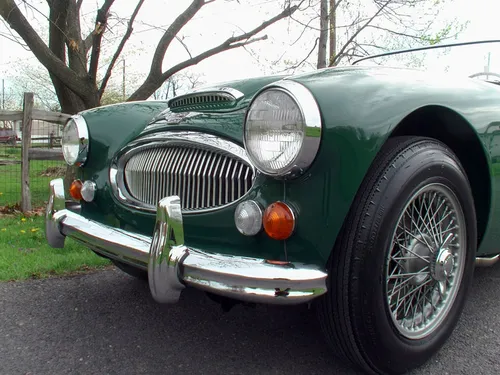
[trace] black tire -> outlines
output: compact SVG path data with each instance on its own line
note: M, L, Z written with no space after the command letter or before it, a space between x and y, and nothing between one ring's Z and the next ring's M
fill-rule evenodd
M148 275L147 271L146 271L121 262L116 260L112 260L112 261L117 268L129 275L141 280L146 281L148 280Z
M397 137L388 141L375 160L357 195L330 257L328 264L328 293L318 301L317 311L324 334L334 353L371 374L401 374L421 365L437 352L450 336L462 312L468 289L472 280L477 243L476 220L472 194L467 177L456 156L443 144L433 139L418 137ZM427 336L420 338L409 338L403 334L395 323L391 314L386 271L388 266L386 261L393 253L393 237L408 202L418 190L431 184L442 184L453 192L463 213L460 217L465 219L466 226L459 238L466 238L461 261L463 272L454 290L456 294L443 318ZM445 248L441 245L436 253ZM429 272L429 279L435 277Z

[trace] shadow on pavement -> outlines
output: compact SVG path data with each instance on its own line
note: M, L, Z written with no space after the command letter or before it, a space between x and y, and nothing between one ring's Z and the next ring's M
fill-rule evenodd
M255 308L238 305L226 314L200 291L187 288L176 305L158 305L150 296L147 283L132 278L113 268L107 271L67 278L0 284L0 336L2 340L0 347L0 374L64 374L68 373L133 374L357 374L352 368L341 363L331 354L324 341L314 312L305 306L283 307L259 305ZM497 313L500 306L500 264L488 269L477 269L469 300L458 326L450 340L434 358L413 374L485 374L500 373L500 362L497 349L500 345L500 320Z

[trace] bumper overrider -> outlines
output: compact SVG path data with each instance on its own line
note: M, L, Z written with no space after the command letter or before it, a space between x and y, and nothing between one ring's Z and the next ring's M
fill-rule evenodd
M250 302L277 304L297 304L310 301L326 292L326 272L316 266L293 263L282 265L271 264L262 259L209 253L199 249L190 248L184 245L184 233L180 199L177 195L164 198L158 203L155 229L152 237L129 232L90 220L66 208L63 182L62 178L50 181L50 194L46 212L46 237L49 244L56 248L64 247L65 237L73 238L96 252L113 259L147 270L150 290L154 299L161 303L173 303L178 301L181 291L188 285L219 295Z

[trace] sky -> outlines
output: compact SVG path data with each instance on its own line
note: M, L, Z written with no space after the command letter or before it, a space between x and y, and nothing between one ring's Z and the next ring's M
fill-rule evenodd
M311 42L316 35L310 34L302 39L300 43L290 45L300 35L302 28L296 22L284 20L258 35L267 34L270 39L253 44L246 49L240 48L217 55L206 60L189 70L202 76L202 80L208 84L223 81L271 74L279 71L280 66L273 63L284 54L286 58L293 61L302 59ZM248 0L234 1L218 0L207 5L184 27L179 35L194 55L220 43L228 37L243 30L248 31L279 11L278 2L270 0ZM127 75L132 82L127 82L127 95L134 89L134 81L139 83L149 68L153 49L163 31L151 25L167 27L189 4L190 0L147 0L140 12L134 28L134 34L127 45L124 56ZM460 22L468 22L467 28L459 35L459 41L500 38L499 28L497 19L500 9L500 2L492 0L451 0L440 12L437 23L455 18ZM494 46L469 48L444 56L431 53L427 56L426 64L430 67L468 74L484 70L489 52L491 69L500 73L500 43ZM0 79L5 79L8 85L19 73L19 61L36 66L37 62L31 53L12 41L0 36ZM181 43L174 40L165 57L164 69L189 57ZM82 10L86 23L82 28L91 28L96 7L103 0L84 0ZM117 1L113 7L115 23L118 17L127 18L132 12L136 1ZM38 30L42 30L46 21L40 13L30 8L25 8L25 13ZM46 0L32 0L31 2L41 13L46 12ZM113 35L112 30L106 34L107 42L117 42L119 35ZM122 77L117 70L113 77L114 84L119 85ZM305 66L302 70L312 70L312 66ZM5 26L0 26L0 31L5 31ZM417 10L414 17L420 17Z

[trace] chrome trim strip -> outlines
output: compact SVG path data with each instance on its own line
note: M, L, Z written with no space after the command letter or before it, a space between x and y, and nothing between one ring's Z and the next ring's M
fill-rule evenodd
M261 171L261 172L270 176L284 178L294 178L303 174L308 167L313 163L317 155L321 141L322 133L322 122L320 109L312 93L303 85L297 82L285 79L270 84L262 88L253 98L249 105L245 115L244 128L244 142L245 150L248 150L246 139L247 118L252 108L252 104L262 92L273 89L282 91L291 96L293 100L297 103L302 114L305 122L304 136L301 148L295 159L290 162L288 168L283 172L276 173ZM251 153L248 153L250 159L254 165L258 168L258 162L252 157Z
M475 260L475 266L478 267L488 267L492 266L497 263L500 259L500 254L495 255L490 257L476 257Z
M236 89L229 87L221 87L217 89L221 92L225 92L228 93L234 97L234 100L238 100L244 97L244 94L240 91ZM204 92L203 88L199 90L193 92L199 93Z
M308 302L327 292L326 282L327 273L319 267L298 263L283 265L270 264L263 259L209 253L202 250L187 247L184 243L184 230L180 202L180 198L176 196L166 197L159 202L155 227L152 237L129 232L96 222L64 208L63 179L51 180L51 190L46 215L46 235L50 245L64 245L64 238L68 236L80 242L98 253L148 271L150 290L155 300L170 303L176 302L185 286L192 286L212 293L251 302L288 305Z
M192 131L165 131L144 136L132 142L119 152L111 164L109 174L110 184L115 197L123 204L138 210L149 212L156 212L156 207L142 202L131 195L126 188L124 172L125 166L128 160L137 153L145 149L154 148L158 146L179 145L187 145L193 147L193 150L203 150L208 153L213 152L217 153L210 162L210 166L206 165L202 175L202 204L213 206L220 203L220 206L200 209L183 210L183 214L192 214L216 211L231 205L236 205L247 196L256 179L256 171L247 154L245 149L234 143L210 134ZM225 166L220 166L222 159L221 155L239 159L246 166L245 183L246 193L237 200L227 203L221 195L216 196L216 179L215 172ZM173 165L169 170L168 183L170 192L174 187L182 186L182 169L191 167L189 162L193 156L185 153L179 158L180 150L177 149L166 155L171 155L169 161L173 159ZM136 161L141 169L152 169L147 160ZM253 178L249 187L247 181L250 170L253 172ZM137 189L143 193L142 198L145 197L147 186L143 186ZM212 197L207 197L208 202L204 202L205 196L212 187ZM223 184L220 175L218 183ZM207 180L207 186L205 191L205 180ZM182 196L183 201L188 197ZM206 154L203 160L209 155Z

